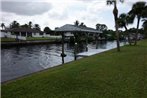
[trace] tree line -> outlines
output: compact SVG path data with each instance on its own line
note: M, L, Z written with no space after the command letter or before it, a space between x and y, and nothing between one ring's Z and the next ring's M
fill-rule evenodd
M4 23L1 23L1 27L2 29L6 29L19 28L28 28L35 29L41 31L41 28L39 24L33 24L30 20L29 22L22 25L20 25L20 23L14 20L15 21L11 22L9 26L7 28ZM43 29L44 32L49 33L50 33L51 29L47 26Z

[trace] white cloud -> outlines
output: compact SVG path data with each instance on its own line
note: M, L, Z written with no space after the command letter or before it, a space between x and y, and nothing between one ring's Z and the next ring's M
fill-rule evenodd
M20 15L26 15L30 16L40 14L42 14L50 10L52 7L50 3L40 2L14 2L10 1L12 2L8 1L3 1L1 2L2 4L2 8L1 6L2 10L2 11L7 12L14 13Z
M88 26L95 28L95 25L98 23L106 24L110 29L114 29L114 19L112 11L113 10L113 6L107 6L106 4L106 0L85 0L51 0L24 0L26 1L20 0L4 0L7 1L11 1L24 2L28 2L32 3L37 2L42 3L49 4L52 6L48 11L44 11L44 13L38 14L37 14L34 16L21 15L9 13L7 12L3 12L2 17L2 21L7 23L8 24L14 20L16 20L22 24L25 23L29 23L27 22L32 21L34 24L37 23L42 27L42 31L45 26L49 26L52 29L56 28L54 27L59 27L66 24L72 24L76 21L74 20L80 20L78 21L83 22ZM130 10L133 3L140 0L127 0L122 4L118 3L118 7L119 13L127 12ZM44 8L42 9L46 9L46 7L44 6L38 9ZM22 14L24 14L23 12Z

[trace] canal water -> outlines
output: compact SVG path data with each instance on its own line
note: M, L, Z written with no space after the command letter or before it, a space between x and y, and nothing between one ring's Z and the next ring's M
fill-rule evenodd
M61 64L62 62L60 54L61 54L62 50L61 44L45 44L41 45L23 46L19 47L3 48L1 50L1 82L2 82L17 78L28 74L46 69L52 67L56 66ZM89 50L92 49L111 49L116 47L116 42L114 41L112 42L98 42L97 46L93 43L88 44L88 48ZM65 62L69 62L74 60L74 45L70 44L65 44L65 52L67 55L65 58ZM81 44L78 52L83 52L87 49L86 48L84 44ZM122 46L125 43L121 43Z

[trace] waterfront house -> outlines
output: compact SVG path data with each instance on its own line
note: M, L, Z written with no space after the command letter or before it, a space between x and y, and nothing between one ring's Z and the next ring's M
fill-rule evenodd
M1 37L10 38L16 38L22 40L26 40L27 37L48 37L51 35L42 31L30 28L13 28L11 29L1 30Z

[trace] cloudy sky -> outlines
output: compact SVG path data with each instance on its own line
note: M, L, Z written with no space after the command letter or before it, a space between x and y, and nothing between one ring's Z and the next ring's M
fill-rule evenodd
M55 27L59 27L64 25L65 24L72 24L76 21L74 20L79 20L80 22L84 22L87 26L95 28L95 25L98 23L105 24L107 25L109 29L114 29L114 21L112 12L113 8L113 6L107 6L106 4L106 0L24 0L0 0L1 4L0 6L1 10L0 14L1 18L0 23L4 22L7 27L11 22L15 20L19 22L21 24L27 23L30 21L32 21L35 25L36 23L40 25L42 29L42 31L45 26L49 26L53 31ZM143 1L147 2L147 0L127 0L122 4L118 2L118 6L119 14L128 12L131 8L134 2L139 1ZM131 24L130 27L134 27L136 25L135 22L132 26Z

